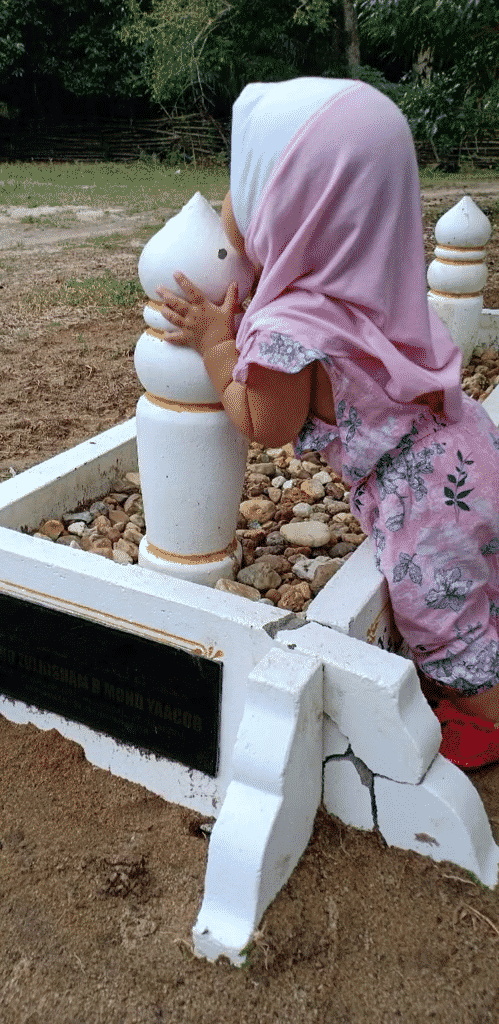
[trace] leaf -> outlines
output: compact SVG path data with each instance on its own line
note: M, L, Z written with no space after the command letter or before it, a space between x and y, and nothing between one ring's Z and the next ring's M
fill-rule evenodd
M457 478L453 475L451 474L447 474L447 479L454 484L458 483L457 482Z
M448 506L453 506L454 504L454 500L448 500L444 503Z
M393 571L393 582L396 583L400 582L407 574L408 566L400 564L396 565Z
M449 488L448 487L444 487L444 493L446 497L454 499L454 492Z
M471 493L474 489L475 488L472 488L467 490L460 492L457 494L457 498L460 499L464 498Z
M402 528L404 521L405 516L404 512L400 512L402 513L395 514L391 516L387 519L386 524L387 529L393 532L398 532Z
M409 576L412 582L417 585L421 585L423 577L422 576L422 572L419 566L411 564L408 571L409 572Z
M470 510L470 508L466 503L459 501L457 501L458 508L468 511Z
M458 460L462 462L463 461L463 457L461 452L458 449L457 454Z

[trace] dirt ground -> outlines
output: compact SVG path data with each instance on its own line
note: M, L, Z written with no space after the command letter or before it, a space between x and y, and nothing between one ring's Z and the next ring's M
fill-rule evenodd
M266 913L246 968L238 970L221 961L213 966L192 956L191 931L200 905L208 845L198 815L162 801L139 786L115 778L87 763L81 748L51 731L15 726L0 716L0 1024L305 1024L486 1024L499 1022L499 898L457 867L384 846L378 835L349 829L320 811L311 842L295 873ZM116 221L56 231L19 224L0 230L0 481L132 416L140 391L131 356L143 323L140 301L127 310L64 306L57 294L65 281L110 273L125 281L133 277L144 237L141 221ZM465 191L436 189L422 196L428 259L432 251L431 226ZM499 766L472 774L499 842ZM489 276L484 305L499 310L499 241L496 229L488 250ZM468 189L486 212L499 193L493 182ZM108 232L127 229L127 237L117 242ZM41 301L50 290L57 300Z

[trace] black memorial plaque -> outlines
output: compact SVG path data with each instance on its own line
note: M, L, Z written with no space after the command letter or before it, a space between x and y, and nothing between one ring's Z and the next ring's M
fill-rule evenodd
M159 642L9 596L0 593L0 693L42 710L55 713L88 726L130 746L174 760L211 776L217 775L222 679L222 664Z

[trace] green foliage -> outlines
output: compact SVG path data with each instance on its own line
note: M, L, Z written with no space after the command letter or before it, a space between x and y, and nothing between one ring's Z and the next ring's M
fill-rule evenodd
M356 4L362 49L370 61L381 67L397 67L399 80L392 96L407 116L414 135L419 141L430 141L437 159L445 161L450 150L460 146L465 139L496 134L499 129L499 92L497 84L499 65L499 11L495 0L357 0Z
M0 0L0 86L8 96L37 95L42 85L62 88L76 96L93 95L120 96L143 95L145 90L142 78L143 55L137 49L127 46L120 37L121 28L126 17L124 9L110 0L101 0L89 5L87 0Z
M123 29L123 38L141 47L145 55L145 75L152 98L166 108L194 106L227 114L234 98L249 81L283 80L304 74L333 75L345 72L342 33L342 8L339 0L310 0L300 3L294 0L150 0L147 9L137 0L126 0L130 21Z

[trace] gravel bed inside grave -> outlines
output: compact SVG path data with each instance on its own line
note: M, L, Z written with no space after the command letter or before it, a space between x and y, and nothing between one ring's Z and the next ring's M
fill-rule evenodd
M295 459L291 444L276 449L250 444L236 534L242 545L243 562L235 580L219 579L216 589L232 592L253 601L260 601L294 612L306 611L311 601L338 571L365 537L358 520L350 513L348 490L319 453L309 453L302 459ZM112 492L99 496L77 509L67 509L59 519L47 517L32 534L48 541L95 553L121 564L137 564L139 543L146 532L139 474L129 471ZM499 351L490 348L475 355L463 372L463 391L482 402L499 382Z

